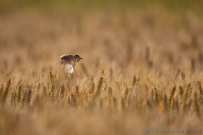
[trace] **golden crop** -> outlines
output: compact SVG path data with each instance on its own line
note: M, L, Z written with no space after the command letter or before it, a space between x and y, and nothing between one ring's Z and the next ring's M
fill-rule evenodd
M201 16L188 12L177 16L159 9L143 12L133 12L127 11L120 13L109 10L103 12L89 13L64 13L60 14L41 12L40 13L31 11L13 13L5 16L0 15L0 135L65 135L69 134L90 135L147 134L160 130L162 135L166 129L173 130L181 129L185 131L181 134L195 134L195 132L201 132L202 125L203 109L202 66L203 68L203 20ZM78 54L84 59L76 64L76 68L74 74L67 74L60 67L60 61L59 56L64 54Z

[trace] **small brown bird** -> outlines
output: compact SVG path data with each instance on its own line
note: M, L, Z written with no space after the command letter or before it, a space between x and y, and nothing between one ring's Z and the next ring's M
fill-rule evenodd
M61 65L64 70L69 73L73 73L74 71L74 67L76 62L80 62L78 61L82 59L79 55L63 55L60 57L61 61Z

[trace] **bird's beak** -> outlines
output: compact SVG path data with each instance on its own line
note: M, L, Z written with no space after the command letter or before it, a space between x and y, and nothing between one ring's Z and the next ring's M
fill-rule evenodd
M84 58L82 58L78 59L77 62L80 62L78 61Z

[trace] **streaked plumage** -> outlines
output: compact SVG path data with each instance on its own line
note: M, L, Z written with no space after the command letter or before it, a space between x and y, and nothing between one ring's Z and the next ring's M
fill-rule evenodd
M73 73L74 71L74 69L75 63L82 59L79 55L63 55L60 57L61 61L61 65L64 70L69 73Z

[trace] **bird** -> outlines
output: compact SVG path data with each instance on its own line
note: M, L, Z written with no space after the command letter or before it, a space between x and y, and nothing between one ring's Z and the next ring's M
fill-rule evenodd
M73 72L74 74L74 67L77 61L78 62L82 59L79 55L67 54L69 55L64 55L60 56L61 63L61 67L67 72L72 74Z

